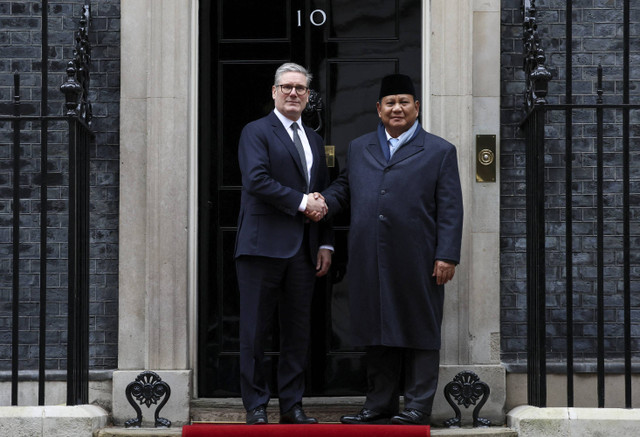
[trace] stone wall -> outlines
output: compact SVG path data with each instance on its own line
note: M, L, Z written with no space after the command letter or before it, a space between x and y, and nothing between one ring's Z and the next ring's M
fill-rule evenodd
M90 151L91 166L90 271L90 367L94 369L113 369L117 366L118 289L119 115L120 61L120 0L101 0L91 3L90 41L92 45L90 97L93 110L93 129L97 137ZM67 247L68 203L66 199L68 179L67 135L63 125L51 124L49 136L48 182L47 283L47 370L66 369ZM22 141L20 193L21 199L20 268L20 370L37 369L38 349L40 266L40 123L25 124ZM12 114L13 88L13 72L19 73L21 85L21 114L26 115L41 115L41 43L42 1L0 1L0 114ZM11 369L12 231L12 149L10 124L0 123L0 371ZM64 98L58 88L66 78L66 63L73 58L74 34L78 28L84 0L49 1L48 13L49 69L48 115L62 115Z

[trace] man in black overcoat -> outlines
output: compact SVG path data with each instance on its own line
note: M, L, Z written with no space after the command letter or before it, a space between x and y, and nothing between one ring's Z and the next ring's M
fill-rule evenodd
M323 194L331 216L350 204L351 213L348 272L351 319L354 346L366 347L368 390L364 407L358 414L342 416L342 423L429 424L433 401L437 386L445 283L452 279L460 259L463 216L462 197L455 146L443 139L424 131L418 121L419 107L412 81L407 75L395 74L383 78L377 107L380 123L377 130L353 140L349 146L346 165L338 179ZM399 413L399 398L404 386L404 410ZM405 378L400 381L402 370Z

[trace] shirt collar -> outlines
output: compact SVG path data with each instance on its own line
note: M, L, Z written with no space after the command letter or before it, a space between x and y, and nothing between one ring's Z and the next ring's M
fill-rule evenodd
M288 118L282 114L275 108L274 107L274 112L285 128L290 128L293 123L297 123L300 129L302 127L301 124L301 118L298 119L294 121Z
M399 142L398 142L397 146L399 146L403 144L411 138L415 132L419 124L417 118L416 120L410 129L401 134L398 138ZM385 132L387 139L387 141L392 138L385 128Z

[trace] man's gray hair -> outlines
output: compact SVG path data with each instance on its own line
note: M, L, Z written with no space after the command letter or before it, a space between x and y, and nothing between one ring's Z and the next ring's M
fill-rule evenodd
M283 63L276 71L274 81L274 85L279 85L279 81L282 74L289 72L294 72L301 73L305 75L307 80L307 87L309 87L313 76L308 70L301 66L295 63Z

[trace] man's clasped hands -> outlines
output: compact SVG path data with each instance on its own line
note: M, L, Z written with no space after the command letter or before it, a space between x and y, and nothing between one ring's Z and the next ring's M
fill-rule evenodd
M315 192L309 194L307 198L307 204L304 213L306 217L315 222L319 221L327 214L328 210L324 197L319 192Z

